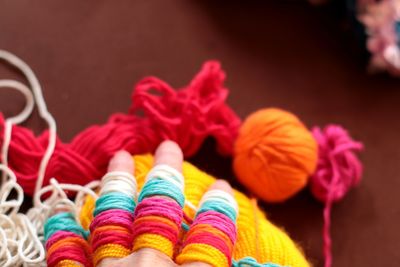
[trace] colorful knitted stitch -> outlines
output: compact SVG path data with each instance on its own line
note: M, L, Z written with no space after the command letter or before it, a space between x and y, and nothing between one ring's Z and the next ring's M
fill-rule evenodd
M47 255L47 265L50 267L77 267L82 266L89 267L93 266L91 261L89 245L86 240L88 233L80 226L76 222L74 217L71 213L63 212L50 217L47 221L44 227Z
M242 267L243 266L275 266L271 264L262 265L258 263L272 262L282 266L301 267L306 267L310 266L304 257L301 251L289 237L281 230L266 219L264 214L257 206L256 202L248 198L242 193L235 191L234 196L238 204L239 210L237 221L237 236L236 243L233 249L233 259L232 266ZM199 170L189 163L184 162L183 167L183 172L185 185L184 190L186 200L192 203L193 205L198 206L202 197L208 189L214 183L215 178ZM153 162L153 157L149 155L144 156L135 156L135 174L139 189L142 188L145 182L145 178L152 166ZM85 227L92 220L90 210L94 210L93 200L89 197L82 210L81 217L81 221ZM186 205L183 210L192 220L195 216L195 212ZM158 241L154 241L151 245L157 249L159 245ZM145 236L145 240L152 240L149 236ZM166 243L171 242L161 238L160 239ZM156 233L152 238L161 236ZM136 240L141 237L137 236ZM155 216L160 218L162 216Z
M173 257L178 240L183 217L183 213L182 209L184 204L183 185L183 177L178 171L166 165L156 165L147 176L146 182L142 189L138 199L138 205L135 211L135 219L133 227L133 235L134 243L133 252L143 248L152 248L161 252L170 257Z
M93 252L93 262L95 267L103 258L122 258L127 256L131 253L132 247L132 235L133 213L135 208L136 186L135 178L130 174L122 172L110 172L103 177L102 182L102 187L99 198L96 202L96 207L93 213L94 218L90 226L91 235L90 240Z

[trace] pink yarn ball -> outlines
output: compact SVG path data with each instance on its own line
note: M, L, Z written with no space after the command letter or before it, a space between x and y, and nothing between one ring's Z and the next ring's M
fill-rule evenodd
M335 202L341 200L351 188L358 184L361 179L362 171L362 164L355 153L363 149L362 143L354 141L349 135L347 131L340 126L336 125L328 125L322 130L318 127L313 127L312 132L318 144L319 150L319 156L316 170L310 180L311 191L316 198L323 202Z

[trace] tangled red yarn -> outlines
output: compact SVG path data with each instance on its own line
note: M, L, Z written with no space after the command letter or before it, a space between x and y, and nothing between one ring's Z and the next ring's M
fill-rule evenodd
M201 70L187 86L176 91L168 84L154 77L145 78L136 85L132 94L132 103L128 114L113 114L106 124L91 126L80 133L68 144L58 139L54 153L47 168L44 184L47 184L51 177L56 177L59 182L66 183L85 184L95 179L99 179L106 171L108 161L116 151L124 149L133 154L153 152L158 144L163 140L168 139L176 141L181 147L186 157L193 155L200 147L206 137L211 136L216 139L219 152L228 155L232 154L233 143L237 135L241 120L225 102L229 92L224 86L225 74L217 61L208 61L203 66ZM33 193L40 161L46 149L48 137L47 130L36 138L31 130L20 126L13 126L12 138L9 151L9 165L16 174L18 181L28 195ZM4 117L0 112L0 131L4 129ZM2 145L4 136L0 135L0 145ZM154 90L159 93L153 95ZM141 111L145 116L140 116Z

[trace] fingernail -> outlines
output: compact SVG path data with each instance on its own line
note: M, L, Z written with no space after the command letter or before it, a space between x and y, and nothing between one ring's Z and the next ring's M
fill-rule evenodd
M232 188L228 182L224 180L220 179L217 179L214 184L210 186L209 190L217 189L220 190L224 191L232 195L233 195L233 191Z
M119 150L121 151L116 152L114 156L111 159L108 166L108 172L117 171L124 171L132 174L134 171L134 162L132 157L130 153L124 150Z
M170 166L174 168L179 171L182 171L183 154L178 144L172 141L163 141L158 147L155 153L155 165L161 164L165 164Z

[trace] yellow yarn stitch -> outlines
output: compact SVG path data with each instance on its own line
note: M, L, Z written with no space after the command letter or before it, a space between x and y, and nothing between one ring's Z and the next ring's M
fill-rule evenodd
M228 261L225 255L220 251L214 247L206 244L197 244L193 243L184 247L181 254L176 258L176 263L181 264L191 262L202 262L207 263L214 267L224 267L228 266Z
M283 266L300 267L309 267L310 265L306 260L300 248L289 238L285 232L277 227L267 220L265 215L253 201L240 192L235 190L234 196L238 203L239 207L239 215L237 220L238 234L233 254L233 258L237 260L249 256L255 258L259 263L272 262ZM203 172L187 162L183 163L183 174L185 178L185 196L188 201L197 206L202 196L214 182L215 178ZM152 166L154 158L150 155L142 155L140 156L135 156L135 174L138 184L139 190L143 186L145 177ZM80 218L83 225L87 230L88 224L92 219L92 213L94 206L93 199L88 198L82 210ZM196 212L185 205L184 211L193 219Z
M135 239L135 243L132 251L136 251L142 248L152 248L157 250L163 253L169 257L173 257L174 249L170 240L160 235L154 234L142 234Z
M82 226L85 230L88 230L90 226L90 224L93 219L93 212L95 208L95 201L93 197L87 197L84 204L81 209L79 218Z
M96 249L96 253L94 253L94 257L93 260L94 266L98 266L97 265L102 259L107 258L122 258L127 256L130 255L131 251L120 245L116 244L108 244L101 246Z
M63 260L59 262L54 266L57 267L81 267L82 265L75 262L76 261L68 260Z

